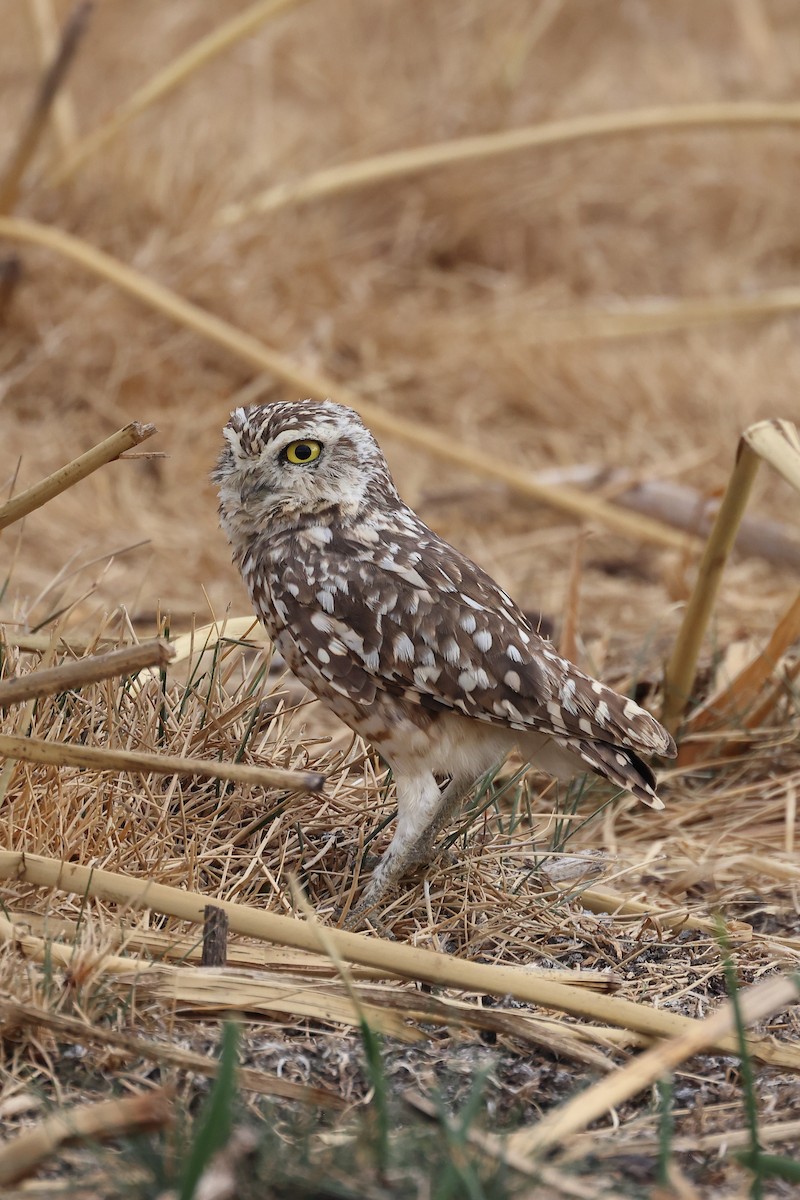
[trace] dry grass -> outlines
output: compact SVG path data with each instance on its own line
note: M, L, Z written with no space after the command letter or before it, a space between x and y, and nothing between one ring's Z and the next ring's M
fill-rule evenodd
M57 122L24 178L14 216L53 227L55 249L9 240L24 273L2 315L3 494L22 491L134 420L158 424L153 446L170 457L111 462L4 531L2 678L250 610L217 525L208 477L226 414L234 404L296 395L283 374L177 322L154 300L158 285L270 348L302 379L324 377L392 421L411 420L425 436L382 438L402 491L432 525L485 564L527 608L567 615L565 635L584 664L623 688L659 681L697 570L698 546L657 544L596 523L578 552L570 517L504 488L501 476L594 462L721 492L742 430L759 419L796 416L800 361L796 332L800 150L791 127L673 129L542 146L436 166L221 225L219 214L274 187L386 153L606 113L714 104L795 105L800 81L800 29L790 0L686 0L530 5L357 0L289 5L131 120L60 186L51 181L84 137L178 56L245 5L99 4L56 110ZM592 789L579 802L508 768L424 879L411 881L385 914L397 941L487 967L579 969L592 996L598 974L638 1010L704 1018L725 992L713 915L723 913L743 983L795 966L800 952L795 827L800 766L794 660L782 660L741 721L722 706L722 729L695 721L689 765L667 772L663 815ZM326 774L323 797L178 775L106 773L8 760L0 773L2 849L104 870L288 917L296 914L288 879L294 873L319 919L331 924L358 892L361 856L385 845L393 799L380 765L237 630L219 649L160 678L98 682L4 712L3 734ZM13 926L0 965L7 1060L0 1110L10 1127L26 1125L38 1106L96 1098L109 1083L139 1089L151 1063L207 1054L216 1037L212 1016L245 986L252 1026L246 1044L254 1091L275 1073L351 1102L366 1094L349 995L326 958L233 936L228 965L251 973L216 990L193 962L201 932L183 920L17 879L0 887ZM435 1072L447 1069L448 1100L458 1103L477 1064L492 1055L490 1128L534 1121L599 1072L611 1076L647 1035L631 1023L484 999L493 990L446 989L429 996L378 969L349 966L360 1000L387 1035L388 1083L428 1092ZM712 1196L742 1196L747 1177L731 1158L712 1160L721 1133L736 1142L745 1123L734 1059L716 1054L677 1068L674 1148L689 1187ZM702 651L698 697L722 694L769 638L796 596L797 574L733 555ZM636 1194L642 1154L652 1164L657 1117L647 1093L622 1102L601 1142L574 1131L559 1148L559 1168L595 1156L597 1194ZM8 12L0 45L1 162L10 160L36 87L45 2ZM767 1063L757 1067L765 1143L797 1148L797 1075ZM139 303L57 251L63 233L118 259L151 284ZM756 511L790 520L798 498L778 476L762 469L753 494ZM774 1036L773 1062L792 1060L796 1008L759 1027ZM68 1071L59 1050L93 1027L98 1058ZM582 1183L558 1174L545 1194L579 1195ZM477 450L494 462L496 479L465 466ZM19 1006L54 1017L52 1026L21 1021ZM95 1169L82 1149L65 1158L80 1173ZM177 1075L181 1098L194 1094L186 1071ZM175 961L148 979L150 958ZM302 1013L286 997L303 986ZM124 955L133 976L111 969Z

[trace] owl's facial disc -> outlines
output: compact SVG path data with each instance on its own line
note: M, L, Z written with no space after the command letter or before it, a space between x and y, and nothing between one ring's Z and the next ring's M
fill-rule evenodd
M221 511L227 528L237 518L251 532L285 518L297 519L335 509L340 516L355 516L365 506L368 490L378 482L388 494L397 495L381 453L373 437L353 411L337 405L308 401L285 404L273 404L234 412L224 432L227 445L213 477L220 487Z

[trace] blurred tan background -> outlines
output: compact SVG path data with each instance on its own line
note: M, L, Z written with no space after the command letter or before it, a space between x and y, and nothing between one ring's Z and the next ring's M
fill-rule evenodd
M64 184L51 182L64 148L54 132L44 138L14 212L76 235L376 404L531 472L579 463L607 464L713 491L724 486L740 431L756 418L799 414L800 346L797 315L707 323L678 319L670 330L635 336L585 336L582 317L621 308L644 312L686 300L748 297L797 285L800 268L800 125L665 131L534 149L426 172L222 225L220 212L271 185L383 152L603 111L715 101L791 101L800 97L800 11L792 0L311 0L288 7L137 118ZM75 610L75 621L122 604L147 629L158 607L172 613L172 629L250 607L216 520L211 470L228 411L244 399L298 398L295 391L249 367L48 250L3 242L0 253L19 252L24 273L0 328L0 483L23 488L132 419L156 422L165 459L113 464L29 518L22 534L4 534L2 578L10 574L0 614L34 627L65 603L90 593ZM425 519L493 572L528 607L560 612L578 528L563 516L383 436L399 486ZM223 0L99 0L65 88L81 136L89 132L161 67L247 5ZM692 575L693 555L662 551L596 530L583 548L580 627L600 658L629 633L663 645ZM43 52L34 19L44 0L4 4L0 45L0 163L10 154L39 79ZM740 560L729 569L719 620L730 633L769 629L796 578L756 560ZM763 471L755 502L762 513L791 518L795 497ZM71 6L57 2L52 13L61 22ZM559 330L547 318L564 310Z

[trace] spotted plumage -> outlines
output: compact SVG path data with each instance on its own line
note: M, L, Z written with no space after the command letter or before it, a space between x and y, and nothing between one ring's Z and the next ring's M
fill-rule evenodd
M366 892L364 904L372 905L410 862L429 859L435 834L478 777L517 746L524 756L551 774L566 778L590 768L654 807L661 807L652 772L639 755L671 755L676 751L671 737L646 710L580 671L537 634L513 600L478 566L435 534L400 499L379 446L353 410L328 402L300 401L235 410L224 432L226 445L213 476L219 487L221 521L259 616L293 672L353 729L372 742L392 767L397 787L399 826Z

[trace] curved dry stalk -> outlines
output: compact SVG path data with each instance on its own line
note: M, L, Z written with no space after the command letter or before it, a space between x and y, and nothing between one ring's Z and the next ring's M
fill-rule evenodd
M582 141L687 129L738 128L800 125L800 103L718 102L683 106L662 106L564 119L491 134L471 136L379 155L353 163L317 171L300 180L275 185L248 201L227 205L218 214L218 223L228 225L250 217L386 181L420 174L428 170L549 146L570 144Z
M27 6L32 28L37 40L41 65L45 67L56 55L60 34L52 0L28 0ZM62 152L69 150L76 142L78 135L77 121L73 103L66 89L62 86L53 104L53 128Z
M56 186L68 180L85 162L107 146L130 121L183 84L193 74L213 59L252 33L263 23L289 9L297 6L306 0L259 0L199 40L160 71L119 106L105 123L78 142L64 160L49 176L48 183Z
M615 505L571 487L541 484L529 472L450 440L443 442L439 434L419 423L393 415L330 378L303 367L246 332L192 304L169 289L87 243L60 230L23 219L0 217L0 237L37 244L59 253L176 322L210 340L260 371L267 371L291 385L303 396L327 398L356 409L371 429L397 438L435 456L438 463L447 462L461 469L498 480L516 493L567 513L575 519L598 523L628 538L683 550L695 540L654 520L622 510Z
M66 76L88 24L91 8L90 0L83 0L67 18L52 62L43 73L30 113L21 133L18 143L0 180L0 212L9 212L14 206L25 171L37 147L47 125L51 110Z

